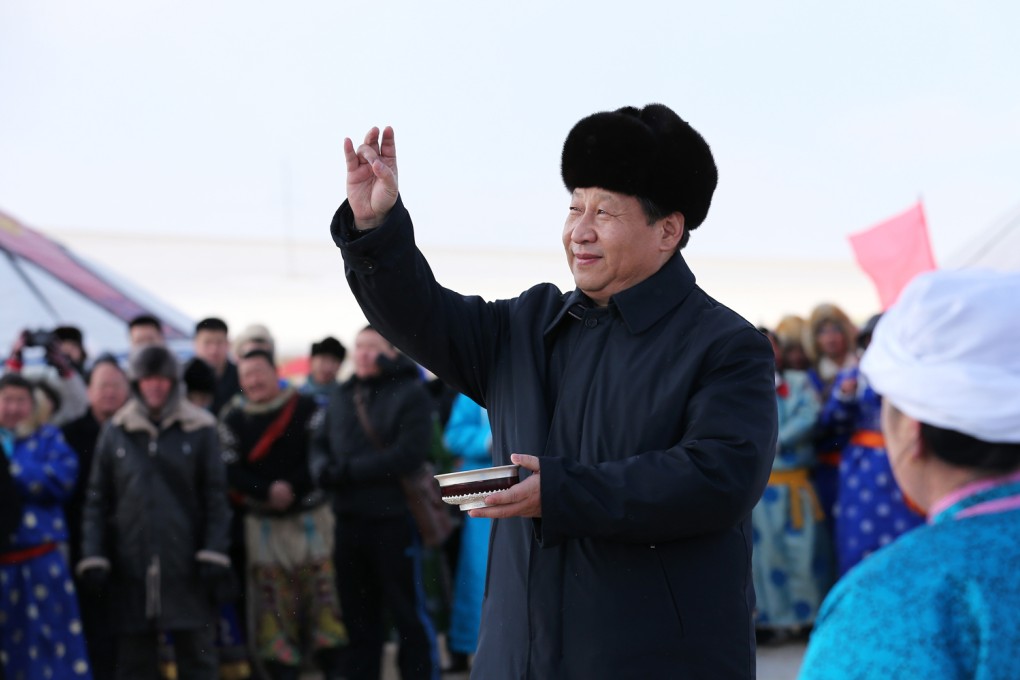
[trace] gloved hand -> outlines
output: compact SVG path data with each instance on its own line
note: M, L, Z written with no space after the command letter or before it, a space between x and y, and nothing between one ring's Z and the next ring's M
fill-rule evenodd
M88 568L81 573L80 578L83 590L95 597L100 596L104 591L109 580L109 569L97 566Z
M45 346L45 357L47 362L56 369L62 379L67 379L73 375L74 370L70 360L63 353L60 348L59 340L55 338Z
M31 336L31 332L26 329L21 332L11 348L11 351L5 361L5 368L7 372L18 373L21 371L23 364L23 354L22 350L29 344Z
M199 577L206 592L213 603L220 605L234 601L239 596L239 589L235 575L230 566L217 562L199 560L198 571Z

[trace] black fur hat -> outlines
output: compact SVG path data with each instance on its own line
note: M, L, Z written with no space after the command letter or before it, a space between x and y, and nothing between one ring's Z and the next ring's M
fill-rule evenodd
M321 341L313 343L310 352L310 356L323 355L328 355L332 356L342 363L346 356L346 348L338 340L331 336L328 336Z
M612 112L600 112L584 118L573 127L564 143L561 168L563 181L569 192L579 187L598 187L649 200L668 213L680 211L685 217L684 245L691 230L699 226L706 217L717 182L717 170L710 148L700 134L663 104L650 104L642 109L625 107Z
M197 357L194 357L185 364L182 374L182 379L188 393L195 392L210 394L214 394L216 387L216 376L213 368L203 360Z
M168 378L176 384L179 377L179 370L176 358L167 348L157 345L151 345L140 348L130 359L130 377L133 383L148 377L160 376Z
M75 342L79 346L83 346L83 334L81 330L74 326L59 326L53 329L53 334L58 340Z

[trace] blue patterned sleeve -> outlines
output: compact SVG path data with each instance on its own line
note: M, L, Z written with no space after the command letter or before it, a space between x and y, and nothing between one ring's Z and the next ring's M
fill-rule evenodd
M859 379L857 367L843 371L837 375L831 393L823 407L818 419L819 425L823 428L839 432L852 431L859 415L860 406L856 395L848 397L842 395L840 388L841 383L847 379Z
M78 456L66 442L60 431L52 426L45 426L25 440L19 443L24 455L16 456L16 461L12 468L12 473L22 497L29 502L48 504L61 504L71 497L79 470Z

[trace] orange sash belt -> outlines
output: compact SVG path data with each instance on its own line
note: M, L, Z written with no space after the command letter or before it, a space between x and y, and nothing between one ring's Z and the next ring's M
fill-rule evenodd
M881 432L873 431L858 431L850 438L850 443L856 445L869 448L885 448L885 443L884 438Z
M49 553L57 549L57 544L52 542L38 545L20 550L8 552L0 555L0 565L10 565L23 563L35 558Z
M841 451L831 451L818 454L817 457L817 461L819 464L833 467L839 467L841 460Z
M807 468L785 470L773 470L768 481L768 485L781 485L789 487L790 497L790 519L792 527L797 530L802 529L804 522L801 498L801 493L805 494L810 504L813 516L816 521L824 520L825 515L813 486L810 482Z

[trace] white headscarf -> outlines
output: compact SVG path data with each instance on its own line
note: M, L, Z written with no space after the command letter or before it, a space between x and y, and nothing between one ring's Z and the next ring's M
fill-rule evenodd
M917 276L903 291L899 299L879 321L860 367L873 388L900 410L920 422L961 432L991 443L1020 443L1020 272L1007 273L979 270L934 271Z

